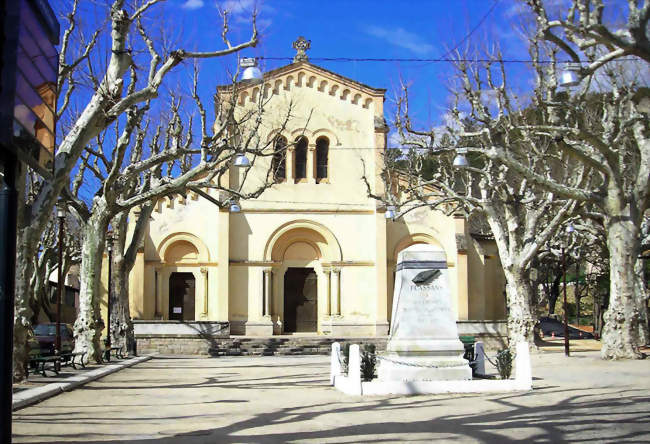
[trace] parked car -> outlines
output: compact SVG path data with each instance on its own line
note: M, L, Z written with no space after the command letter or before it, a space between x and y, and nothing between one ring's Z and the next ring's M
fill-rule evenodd
M29 353L30 359L35 357L42 356L43 352L41 349L40 342L36 339L33 328L29 327L27 333L27 338L29 349Z
M564 326L563 322L549 317L541 317L539 320L539 325L544 337L564 337ZM593 339L594 337L592 333L582 331L571 326L569 326L569 339Z
M35 338L36 338L40 346L40 351L42 356L54 355L56 335L56 323L45 323L36 325L34 329ZM74 339L72 327L71 325L62 323L60 326L61 330L61 353L71 352L74 348Z

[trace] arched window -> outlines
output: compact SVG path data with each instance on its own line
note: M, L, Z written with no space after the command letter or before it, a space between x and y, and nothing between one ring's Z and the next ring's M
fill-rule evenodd
M286 155L287 139L282 136L277 136L274 143L274 152L272 161L272 165L274 177L276 181L282 181L286 179Z
M328 177L328 160L329 142L328 138L324 137L319 137L316 142L316 181L317 183L324 179Z
M297 141L295 149L295 179L297 180L306 178L307 154L308 141L306 137L300 137Z

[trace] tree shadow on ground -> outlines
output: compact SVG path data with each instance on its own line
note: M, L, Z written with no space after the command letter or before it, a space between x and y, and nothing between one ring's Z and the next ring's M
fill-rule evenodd
M208 442L229 443L290 442L335 440L339 442L378 442L420 439L468 440L488 443L529 441L556 442L611 441L619 442L627 440L638 442L647 438L648 424L650 417L650 397L617 391L597 389L587 389L551 405L531 406L524 404L534 393L491 397L490 401L496 403L496 410L458 414L439 414L448 411L443 403L455 398L426 397L367 399L353 398L345 402L312 404L304 406L283 408L236 421L228 425L182 433L156 434L161 437L143 436L137 438L137 443L183 443L192 444ZM101 434L102 439L94 442L98 434L67 434L53 440L77 443L117 443L131 440L132 436L120 439L119 433ZM89 425L119 424L124 418L111 419L94 417L74 417L69 418L70 423L82 421ZM62 420L45 413L38 415L19 415L15 422L42 423ZM206 416L186 414L152 418L166 424ZM426 419L410 419L409 409L430 408L430 413ZM366 422L359 424L349 424L346 414L365 414ZM48 439L49 435L29 434L14 437L31 440ZM383 410L381 421L371 416L372 411ZM127 421L147 421L139 417ZM467 400L469 405L473 396L469 395Z
M650 413L650 394L642 387L625 386L624 379L620 388L605 387L570 387L553 385L553 380L537 382L532 392L497 395L452 395L400 397L347 397L331 389L325 389L329 382L326 365L309 362L299 362L286 368L286 374L251 378L238 369L251 368L238 362L220 367L221 373L204 376L202 367L196 367L190 380L177 381L174 375L159 378L115 378L90 384L79 390L94 393L92 405L40 405L14 414L14 423L21 426L21 433L13 434L17 442L123 443L127 442L168 444L290 442L333 442L466 441L492 443L526 442L643 441L648 436ZM111 405L99 403L108 390L124 391L124 400L113 397ZM210 397L197 395L195 402L181 391L188 389L209 389ZM273 391L272 404L257 406L257 393ZM301 405L287 398L298 387L305 403ZM310 394L315 387L326 400L315 402ZM89 433L77 433L77 424L83 424ZM157 392L151 399L150 390L166 391L164 399ZM153 360L143 366L159 367L160 361ZM168 361L181 372L187 367ZM62 425L64 433L55 434L57 424ZM140 406L137 416L128 409ZM152 402L142 402L143 391ZM193 410L203 404L215 406L206 408ZM134 427L143 431L138 435L133 433ZM271 365L254 365L267 368Z

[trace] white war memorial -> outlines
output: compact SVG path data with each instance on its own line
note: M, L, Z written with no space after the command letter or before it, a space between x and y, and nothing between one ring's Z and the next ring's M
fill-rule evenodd
M378 374L380 380L464 380L471 379L472 373L467 360L463 359L464 347L459 338L454 314L451 309L449 283L446 256L444 252L426 244L415 244L400 252L398 258L392 313L393 320L387 346L387 353L380 362Z
M391 327L386 352L377 356L379 363L378 378L368 381L361 381L361 357L358 343L350 346L347 375L342 374L340 344L334 343L332 347L331 368L331 381L336 388L351 395L504 392L532 390L532 379L528 343L517 344L515 365L516 375L515 379L499 380L472 379L472 371L468 361L463 358L464 346L460 340L452 307L446 256L444 252L434 246L423 244L415 244L401 251L397 260Z

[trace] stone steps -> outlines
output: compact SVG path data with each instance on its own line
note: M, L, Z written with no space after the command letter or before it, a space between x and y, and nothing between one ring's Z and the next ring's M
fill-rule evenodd
M371 343L375 344L378 351L385 350L386 346L386 338L338 338L308 337L282 338L235 338L222 339L217 341L217 346L212 348L209 353L213 356L266 356L289 355L328 355L331 350L331 344L338 341L343 346L345 342L362 344Z

